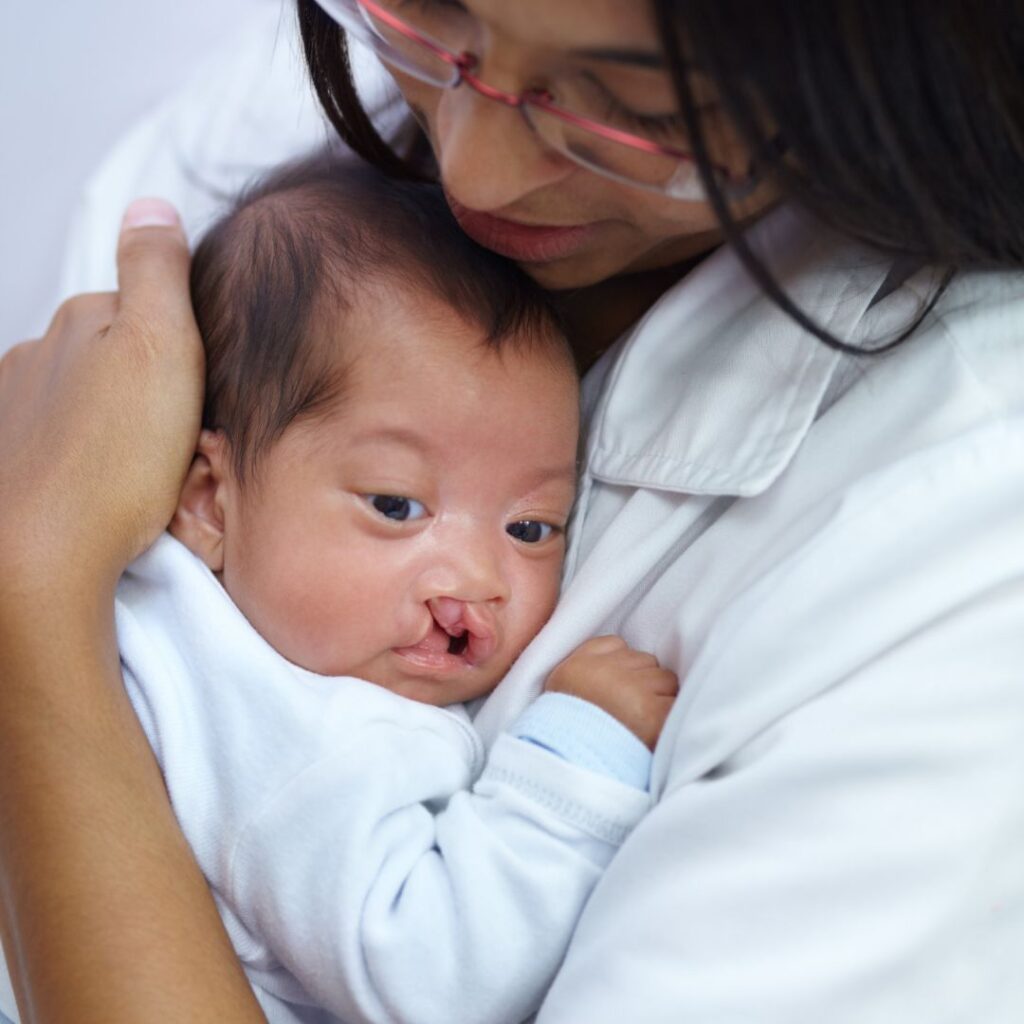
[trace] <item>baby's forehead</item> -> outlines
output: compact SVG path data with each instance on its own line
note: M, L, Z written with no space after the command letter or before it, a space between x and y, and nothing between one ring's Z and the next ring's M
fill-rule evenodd
M349 401L369 370L391 367L389 386L415 393L422 383L414 377L399 384L400 372L422 365L455 369L469 365L487 366L494 349L522 372L525 353L540 362L569 364L568 348L546 297L518 268L472 243L458 227L438 186L390 181L371 169L320 162L282 169L247 195L203 238L193 258L192 291L196 314L207 350L207 382L204 427L223 430L231 439L240 476L292 423ZM451 390L438 384L432 401L458 405ZM463 348L435 347L439 337L463 340Z
M320 410L344 420L375 424L378 430L402 425L406 435L422 428L445 436L456 423L464 433L463 444L471 433L482 434L495 417L513 433L526 422L542 416L554 431L576 432L578 415L578 378L559 337L544 337L522 331L491 339L483 326L469 319L441 299L416 289L388 289L372 286L337 319L325 314L317 347L324 351L323 374L334 377L332 402Z
M338 399L343 403L367 397L398 407L404 401L425 402L433 410L452 413L466 406L478 408L483 394L496 408L511 397L521 405L533 409L553 402L575 406L578 402L579 380L560 335L533 331L510 332L499 338L489 337L484 327L444 301L421 290L368 286L358 303L348 308L344 320L326 319L321 343L335 372L345 375ZM537 386L549 377L549 386Z

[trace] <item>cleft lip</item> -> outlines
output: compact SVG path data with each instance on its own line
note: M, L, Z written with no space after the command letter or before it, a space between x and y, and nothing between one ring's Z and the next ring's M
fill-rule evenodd
M497 631L492 612L483 604L466 602L448 597L438 597L427 602L430 612L438 626L454 639L449 645L449 652L462 658L467 664L472 666L480 664L492 656L497 648Z
M476 666L483 663L491 657L497 648L497 638L492 634L477 635L471 631L467 647L463 656L468 664Z
M466 631L461 634L450 636L448 648L448 653L454 655L461 655L466 651L469 641L469 635Z

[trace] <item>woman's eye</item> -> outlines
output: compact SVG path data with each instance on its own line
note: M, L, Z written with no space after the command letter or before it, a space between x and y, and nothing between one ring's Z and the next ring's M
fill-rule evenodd
M621 97L608 86L597 76L585 71L570 82L565 83L567 94L563 97L556 93L556 103L561 101L568 109L583 113L592 119L611 127L618 127L667 145L682 145L685 141L684 120L678 112L671 110L656 113L642 112L633 108L632 103ZM635 87L631 92L636 93Z
M408 15L408 9L412 8L414 12L425 12L429 13L439 10L446 13L451 12L461 14L468 13L464 3L459 0L382 0L380 6L399 9L404 15Z
M422 503L404 496L388 495L364 495L374 510L384 517L396 521L403 521L419 519L426 515L426 509Z
M548 539L553 533L555 528L551 524L530 520L511 523L506 528L506 532L515 539L528 544L536 544Z

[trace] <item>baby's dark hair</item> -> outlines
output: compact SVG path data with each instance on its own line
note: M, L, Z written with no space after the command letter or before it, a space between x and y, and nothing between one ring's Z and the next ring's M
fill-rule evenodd
M459 228L438 185L392 180L366 164L320 155L278 169L246 190L204 236L192 256L191 296L208 357L203 426L225 432L231 446L233 468L240 481L256 469L260 456L294 420L324 411L343 396L346 364L335 346L344 335L344 315L367 286L394 283L436 296L482 330L487 344L499 349L505 343L538 347L538 353L571 365L572 358L557 316L540 288L515 265L472 242ZM332 314L329 336L314 323L317 312Z

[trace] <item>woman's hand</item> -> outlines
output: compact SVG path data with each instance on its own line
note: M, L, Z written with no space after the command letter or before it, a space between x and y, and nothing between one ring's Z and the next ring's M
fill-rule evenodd
M176 1019L214 1024L266 1024L224 930L206 884L175 821L159 770L123 689L114 630L113 592L120 573L158 534L169 519L198 434L202 389L203 353L189 303L187 246L177 219L167 205L151 200L130 207L118 254L120 293L76 297L62 307L42 340L20 346L0 360L0 752L0 929L24 1023L147 1024Z
M160 200L141 200L126 213L118 254L120 293L76 296L59 309L43 339L18 345L0 360L0 615L5 597L21 606L30 594L48 595L58 584L62 595L92 600L112 590L122 570L155 539L170 518L198 434L202 395L203 351L189 301L187 244L174 210Z

